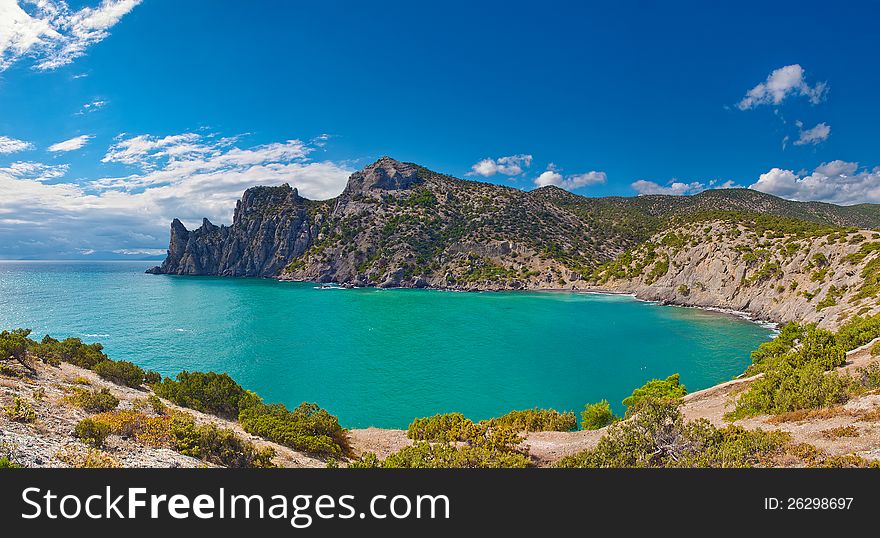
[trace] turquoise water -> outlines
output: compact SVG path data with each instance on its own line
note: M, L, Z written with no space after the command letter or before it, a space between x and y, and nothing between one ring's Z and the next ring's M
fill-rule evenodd
M47 333L57 337L75 336L89 342L101 341L112 359L129 360L169 376L183 369L224 371L268 400L292 405L313 400L338 416L345 427L405 427L414 417L457 410L476 420L499 415L513 409L548 407L579 411L585 403L607 398L619 412L623 398L648 379L678 372L691 392L740 374L749 362L749 351L770 337L769 329L728 315L640 302L628 297L566 293L458 293L426 290L316 289L314 284L264 280L145 275L149 262L0 262L0 328L30 327L38 338Z

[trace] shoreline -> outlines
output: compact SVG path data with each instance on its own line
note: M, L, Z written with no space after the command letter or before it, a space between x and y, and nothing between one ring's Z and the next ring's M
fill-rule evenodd
M334 289L365 289L388 290L423 290L465 293L563 293L593 295L622 296L630 297L638 301L664 306L693 309L722 314L738 318L759 325L772 331L778 333L781 323L770 319L761 318L749 311L712 306L705 306L667 301L659 301L640 297L637 293L598 287L576 288L534 288L512 289L468 289L446 288L427 286L420 288L401 286L383 288L376 286L352 286L333 282L327 283L305 280L280 279L272 276L269 280L275 280L279 282L294 282L315 284L315 286L327 286ZM255 278L262 279L262 277L232 277L236 278ZM189 275L171 275L175 276L191 276Z

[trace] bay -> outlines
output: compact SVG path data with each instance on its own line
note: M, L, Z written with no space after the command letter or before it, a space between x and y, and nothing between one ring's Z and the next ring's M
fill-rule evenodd
M662 306L625 296L554 292L506 292L460 293L433 290L325 289L311 283L278 282L273 280L147 275L143 271L156 262L0 262L0 328L30 327L36 336L79 337L88 342L101 341L111 359L131 361L169 376L183 370L228 372L234 379L266 400L294 406L303 401L316 402L338 416L343 426L405 428L412 418L456 410L476 420L500 415L510 410L538 407L580 411L585 404L607 398L618 413L624 411L620 401L645 381L678 372L689 391L705 388L741 373L749 362L750 351L771 337L771 329L730 315L696 309Z

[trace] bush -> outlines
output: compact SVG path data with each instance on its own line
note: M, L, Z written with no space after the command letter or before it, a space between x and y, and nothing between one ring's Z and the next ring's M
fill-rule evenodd
M372 453L368 453L348 465L349 468L519 468L532 466L531 461L526 454L517 450L517 446L523 441L514 430L502 426L490 427L487 421L479 424L470 424L464 436L468 438L464 443L443 441L434 443L426 441L419 441L388 456L385 460L381 461Z
M4 456L5 457L0 457L0 469L11 468L20 468L20 466L11 461L8 457Z
M47 335L34 349L35 353L44 361L56 365L63 361L87 369L91 369L96 365L109 359L103 352L103 346L99 343L85 344L78 338L69 338L59 341Z
M753 356L754 363L749 372L763 372L764 376L751 383L749 390L740 397L733 412L726 415L730 420L761 414L780 414L802 409L813 409L837 405L846 401L851 390L861 390L873 382L870 375L862 374L863 379L852 379L834 372L827 372L846 363L846 351L868 343L876 337L876 331L880 330L880 317L869 318L854 317L835 334L811 324L805 326L789 323L772 342L763 344Z
M624 399L622 403L627 406L626 416L629 417L638 409L643 402L650 400L656 400L663 401L668 400L672 401L680 399L686 394L686 387L680 383L680 378L679 374L672 374L664 380L652 379L641 387L634 390L630 396Z
M597 430L606 427L616 422L620 419L614 415L607 400L602 400L596 403L587 405L581 415L581 427L586 430Z
M574 431L577 427L577 421L574 412L561 412L551 409L535 409L530 410L512 411L503 416L491 419L487 421L490 427L505 427L518 432L561 431Z
M834 372L827 373L819 362L815 362L797 366L786 360L780 360L777 365L766 370L764 376L752 382L750 389L737 400L735 410L726 417L734 419L763 414L780 414L800 409L809 409L833 406L847 401L850 380Z
M751 353L752 365L747 372L752 373L756 373L761 371L762 364L772 358L777 357L789 352L805 334L805 328L796 322L790 322L783 327L779 333L773 340L764 343Z
M411 446L405 447L396 453L392 454L381 463L384 468L522 468L529 467L531 463L527 456L517 452L494 450L474 446L457 447L446 443L434 444L426 442L419 442Z
M118 410L98 414L91 417L92 420L105 425L109 428L111 433L127 439L133 439L148 446L156 448L170 445L171 438L170 423L170 416L151 417L135 410Z
M152 388L157 395L181 406L228 418L235 418L239 411L239 405L242 399L247 395L246 391L227 374L192 372L183 371L177 375L175 380L166 377L161 383L155 384Z
M451 442L465 440L471 435L471 431L474 426L473 422L460 413L449 413L447 414L439 414L429 417L414 419L407 429L407 437L413 440L422 441Z
M106 360L94 366L93 371L101 377L116 384L136 388L140 387L144 382L146 373L142 368L128 361L118 361Z
M4 407L4 414L12 421L25 423L34 422L36 419L36 413L33 406L20 397L15 397L11 405Z
M837 341L844 350L848 351L857 348L870 342L880 336L880 314L869 317L864 317L856 316L839 328L836 337Z
M196 425L192 418L178 413L170 420L170 431L174 449L185 455L198 458L208 462L227 467L240 468L263 467L273 467L272 459L275 455L274 450L270 447L259 449L249 442L241 439L231 429L219 428L215 424Z
M119 399L114 396L108 389L104 388L100 390L88 390L80 388L74 388L73 393L66 399L75 405L89 412L103 412L115 409L119 404Z
M858 369L857 378L856 378L859 385L868 390L872 390L880 388L880 364L876 363L873 363L869 365Z
M167 407L161 400L161 399L154 394L152 394L147 397L146 402L150 407L153 412L158 415L164 415L167 411Z
M573 456L565 457L557 463L557 467L623 468L638 467L750 467L761 464L784 449L789 441L788 435L781 432L748 431L737 427L718 429L704 419L685 423L679 409L679 403L669 399L646 398L639 403L638 410L630 420L612 425L596 446Z
M340 457L350 450L345 430L340 426L337 418L313 403L303 403L291 412L282 404L266 405L254 397L247 400L239 414L239 422L245 431L291 448L322 456Z
M82 420L75 426L74 435L85 443L99 448L103 446L106 439L111 433L110 425L88 418Z
M32 332L28 329L17 329L12 331L4 331L0 332L0 361L15 360L33 373L34 366L29 355L29 350L34 342L27 337Z

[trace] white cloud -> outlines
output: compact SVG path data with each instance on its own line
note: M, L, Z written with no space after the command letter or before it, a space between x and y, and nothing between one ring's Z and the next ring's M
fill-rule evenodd
M760 175L758 181L750 186L750 188L789 199L802 201L813 200L846 205L862 203L880 203L880 167L860 169L858 163L839 160L821 164L810 174L777 168Z
M818 124L810 129L804 130L802 122L798 121L796 123L799 129L799 138L793 143L796 145L803 145L810 144L815 145L827 139L830 135L831 130L830 126L823 122Z
M7 154L33 149L34 145L28 142L4 136L0 136L0 154Z
M578 174L563 176L558 168L551 162L547 169L534 180L534 184L538 187L550 186L551 185L571 190L587 186L606 183L607 179L606 172L594 171Z
M746 110L765 104L780 105L785 98L791 95L797 95L806 96L812 104L818 104L824 98L827 88L827 82L819 82L812 86L806 82L804 69L798 64L793 64L775 70L767 77L766 81L759 84L747 92L745 96L737 105L740 110Z
M0 170L0 251L0 258L28 256L47 257L80 256L83 250L99 253L126 251L149 254L167 247L169 222L177 216L190 227L198 226L204 216L218 224L230 223L235 204L245 189L257 185L292 184L304 196L315 199L326 199L340 194L352 169L337 163L309 159L313 147L296 140L239 148L233 139L204 135L174 135L170 137L142 135L122 138L107 150L104 161L133 166L131 175L106 177L88 181L46 181L47 174L58 174L66 169L31 163L19 163Z
M81 108L76 114L81 115L88 113L94 112L106 106L108 101L102 100L94 100L84 104Z
M712 179L706 183L694 181L695 182L684 182L674 179L672 179L664 185L648 180L639 180L632 183L631 187L640 195L664 194L665 195L692 195L710 189L722 189L743 188L731 180Z
M701 191L707 188L705 184L698 182L685 183L673 180L665 185L661 185L655 182L646 180L638 180L630 185L640 195L660 194L673 195L682 195L693 194Z
M511 176L521 175L531 164L533 157L528 154L518 154L516 155L506 156L495 159L489 158L484 159L473 165L468 175L479 175L485 177L490 177L496 174Z
M60 142L53 144L48 147L48 151L53 152L67 152L80 149L86 145L90 139L95 137L92 135L82 135Z
M127 255L145 255L156 256L166 254L167 250L168 249L137 248L133 249L118 249L111 251L116 254Z
M23 58L32 58L37 69L45 70L58 68L85 54L85 49L109 36L109 29L141 2L141 0L103 0L96 7L83 7L74 11L64 0L0 0L0 72Z
M18 161L11 164L8 167L0 168L0 175L5 175L20 179L26 179L39 182L46 181L63 177L68 172L68 165L64 164L58 165L47 165L42 163Z

